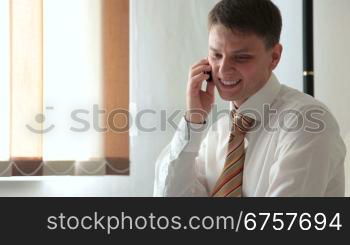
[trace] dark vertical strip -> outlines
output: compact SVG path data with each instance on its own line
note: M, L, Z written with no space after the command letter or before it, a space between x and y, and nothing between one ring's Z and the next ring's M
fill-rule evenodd
M313 43L313 0L303 0L303 88L304 92L314 97L314 55L313 48L314 50Z
M111 175L129 175L129 83L129 0L102 0L102 7L103 53L103 77L104 93L105 121L107 129L104 135L104 153L107 164L106 169L106 174Z

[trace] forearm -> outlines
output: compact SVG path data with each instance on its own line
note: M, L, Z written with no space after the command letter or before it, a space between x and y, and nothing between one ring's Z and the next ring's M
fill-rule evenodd
M205 184L203 180L203 174L198 166L203 164L200 154L201 154L200 148L205 131L201 130L198 130L199 126L195 130L189 128L187 123L183 118L171 142L161 153L156 162L156 167L154 189L154 196L206 196L207 192ZM202 143L202 147L206 146Z

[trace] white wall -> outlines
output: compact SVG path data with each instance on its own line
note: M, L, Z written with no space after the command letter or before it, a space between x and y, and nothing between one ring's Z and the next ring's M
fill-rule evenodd
M145 109L156 109L157 114L144 117L145 126L150 127L158 124L161 109L173 110L185 108L185 91L188 69L190 65L207 54L207 30L206 26L207 14L216 1L212 0L146 0L132 0L131 11L131 27L132 31L131 40L131 96L133 113ZM131 175L127 177L44 177L43 181L37 179L33 181L8 181L0 183L0 196L148 196L152 195L155 161L162 148L169 142L174 131L170 129L165 132L158 131L150 133L140 132L136 130L132 130L131 147ZM333 47L332 41L339 33L328 36L329 31L335 32L332 26L328 31L329 20L324 20L320 13L316 18L316 26L319 30L316 35L316 58L320 57L322 62L316 62L316 70L317 78L320 84L316 86L316 96L325 101L332 109L336 109L335 95L344 94L343 86L347 86L344 72L348 61L342 55L344 51L339 44L345 45L346 41L338 40L338 56L331 51ZM281 63L276 72L282 82L298 89L302 90L302 75L301 0L273 0L281 8L284 24L281 41L284 46L284 51ZM345 18L345 9L350 7L346 0L317 0L316 9L325 15L331 4L334 12L338 7L341 14L332 13L327 19ZM345 110L346 100L337 98L345 103L342 110L334 111L341 123L343 130L347 130L346 126L349 119L348 114ZM342 76L336 75L335 71L330 74L323 72L330 65L342 58ZM332 77L337 77L337 93L332 92L333 96L329 95L330 91L334 88L329 81ZM326 50L328 57L334 58L327 61L319 56L318 50ZM220 108L227 106L219 100ZM320 80L321 74L324 79Z
M346 181L347 186L346 195L350 197L350 108L349 110L350 103L349 99L350 89L350 75L349 71L350 65L350 51L349 47L350 41L350 31L347 24L350 23L350 1L346 0L316 0L314 4L315 32L314 31L315 49L315 97L324 102L330 109L338 120L341 129L341 133L346 142L348 151L346 159Z
M302 61L302 0L272 0L279 8L281 12L283 24L280 42L283 46L283 51L280 63L276 69L275 72L281 83L285 84L301 91L303 90L303 79L302 74L303 70Z

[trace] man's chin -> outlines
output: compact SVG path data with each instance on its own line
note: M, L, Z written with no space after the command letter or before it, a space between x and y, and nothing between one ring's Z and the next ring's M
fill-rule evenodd
M237 105L238 107L245 101L247 100L245 99L243 99L242 96L232 95L224 93L226 94L224 94L219 92L219 94L222 100L230 102L234 102L236 107Z
M239 99L239 98L238 96L226 93L223 93L219 91L219 94L222 100L227 101L234 101Z

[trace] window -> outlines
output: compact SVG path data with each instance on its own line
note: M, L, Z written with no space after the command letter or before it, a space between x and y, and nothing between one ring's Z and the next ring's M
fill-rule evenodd
M129 174L129 141L128 120L129 98L129 0L59 0L10 0L1 2L0 11L0 50L1 54L0 91L0 110L1 114L0 129L0 176L27 175L84 175Z

